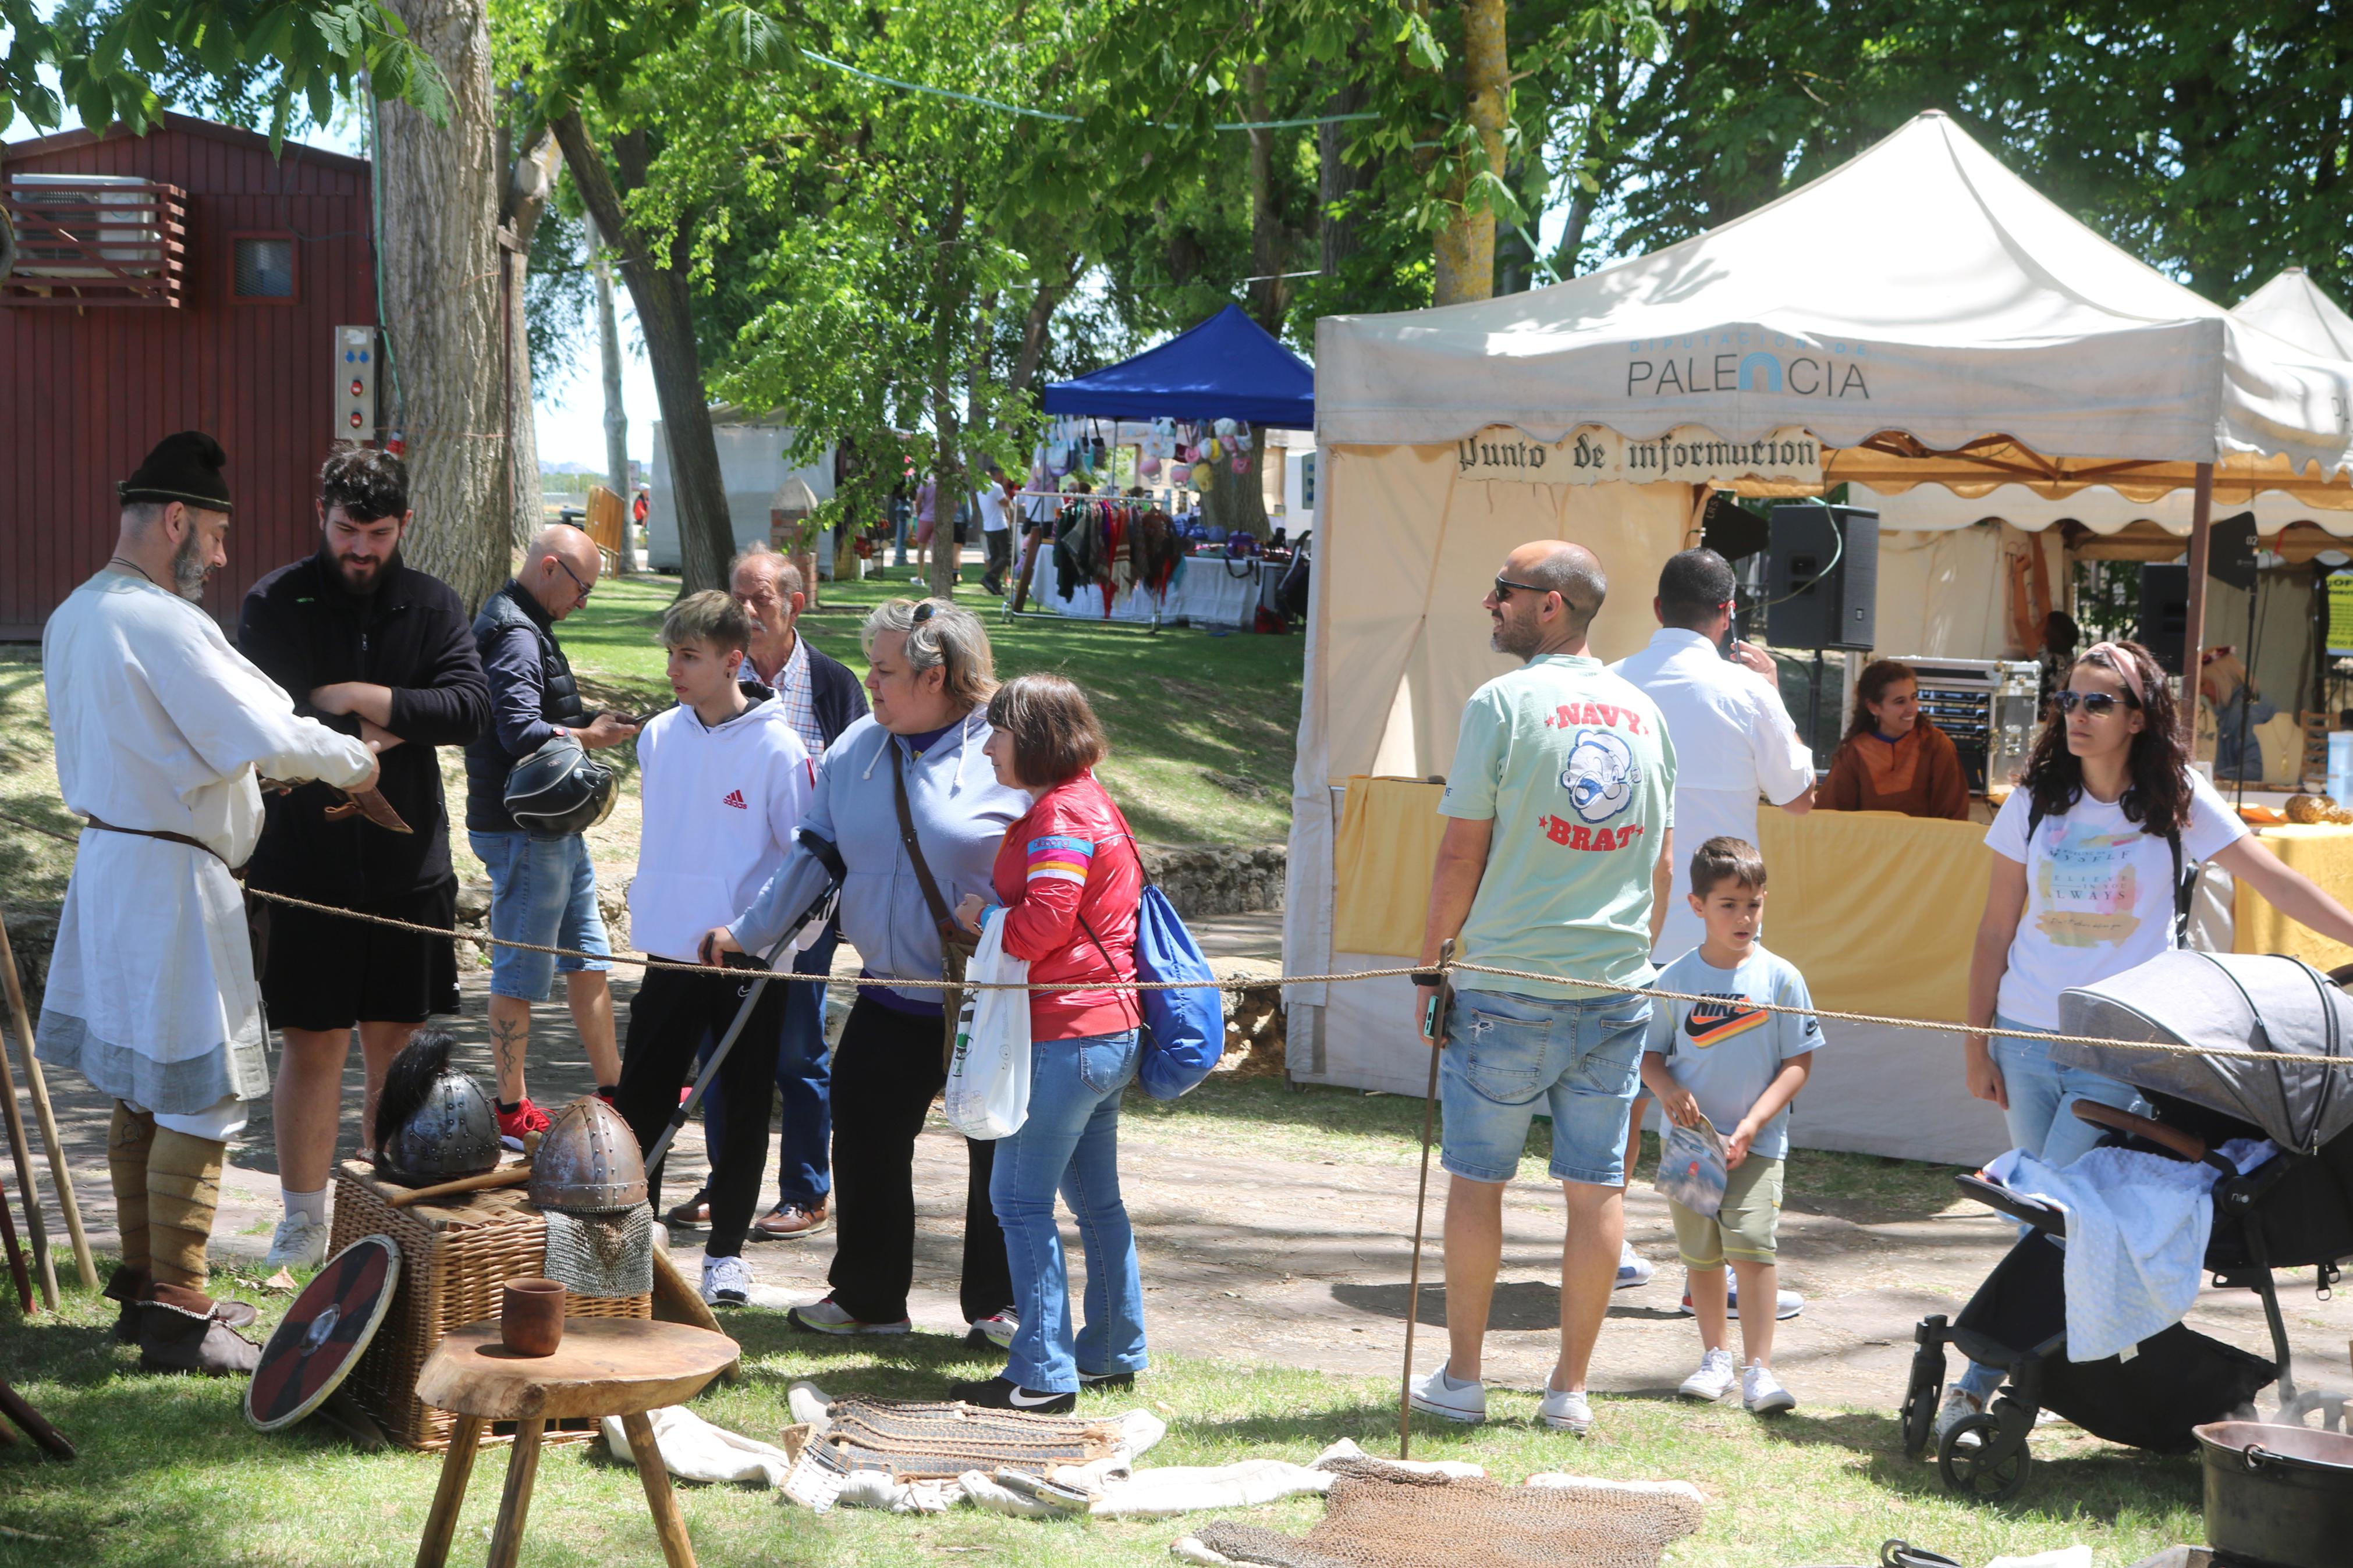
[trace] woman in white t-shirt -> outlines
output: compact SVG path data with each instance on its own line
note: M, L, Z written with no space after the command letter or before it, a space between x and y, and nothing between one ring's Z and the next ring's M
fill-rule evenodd
M2187 731L2160 668L2146 648L2130 642L2099 642L2078 658L2018 786L1999 812L1985 841L1994 854L1988 900L1974 949L1970 981L1967 1075L1971 1093L2003 1109L2012 1142L2054 1166L2064 1166L2096 1143L2101 1131L2071 1113L2079 1100L2136 1109L2137 1091L2119 1080L2052 1062L2046 1042L2011 1038L2010 1030L2058 1030L2060 993L2128 971L2174 945L2179 874L2209 859L2247 884L2282 912L2335 941L2353 945L2353 914L2255 841L2207 780L2189 768ZM1982 1407L2001 1379L2000 1370L1973 1365L1948 1391L1936 1430Z

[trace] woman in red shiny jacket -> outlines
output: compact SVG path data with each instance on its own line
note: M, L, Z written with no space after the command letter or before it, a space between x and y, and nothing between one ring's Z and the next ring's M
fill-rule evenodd
M1135 978L1134 941L1144 872L1122 816L1090 770L1105 752L1103 731L1079 688L1059 676L1022 676L999 688L990 701L987 753L1000 783L1030 795L1032 809L1008 828L992 872L998 910L970 895L957 914L975 931L986 918L1002 918L1004 952L1029 963L1031 983L1103 983L1105 987L1031 993L1032 1063L1028 1117L1018 1131L997 1143L990 1197L1004 1233L1019 1321L1003 1375L954 1385L950 1396L983 1406L1068 1412L1082 1387L1127 1387L1146 1363L1138 1259L1116 1173L1116 1135L1121 1093L1137 1071L1140 1016L1134 993L1108 986ZM1063 1252L1053 1209L1059 1191L1076 1217L1088 1258L1084 1328L1073 1333Z

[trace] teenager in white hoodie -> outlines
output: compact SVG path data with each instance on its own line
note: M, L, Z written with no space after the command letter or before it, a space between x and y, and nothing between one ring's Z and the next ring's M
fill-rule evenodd
M677 602L665 616L659 634L678 705L654 718L637 738L643 815L638 874L629 889L632 941L657 958L696 963L702 934L743 909L780 865L813 795L814 765L773 691L740 677L752 631L746 614L727 594L707 590ZM754 981L649 968L630 1005L622 1075L614 1102L647 1150L672 1119L702 1044L725 1033ZM723 1140L709 1184L711 1217L701 1292L714 1306L739 1306L747 1300L752 1279L740 1254L759 1198L768 1140L764 1135ZM765 1130L769 1121L787 981L768 984L713 1085L731 1127ZM649 1171L649 1197L659 1209L660 1167ZM758 971L757 958L727 955L730 967Z

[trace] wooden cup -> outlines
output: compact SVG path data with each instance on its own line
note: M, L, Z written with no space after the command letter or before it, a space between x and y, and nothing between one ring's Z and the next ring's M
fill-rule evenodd
M504 1281L501 1321L501 1342L513 1354L534 1357L553 1355L562 1342L565 1310L565 1289L560 1282L544 1279L516 1279Z

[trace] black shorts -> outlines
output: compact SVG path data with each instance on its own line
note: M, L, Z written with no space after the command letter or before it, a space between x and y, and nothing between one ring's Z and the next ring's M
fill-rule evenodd
M421 1025L431 1015L456 1015L459 1002L453 942L282 905L270 905L268 948L261 988L269 1026L311 1030L343 1030L361 1021ZM445 929L453 928L457 889L454 880L436 889L351 907L362 912Z

